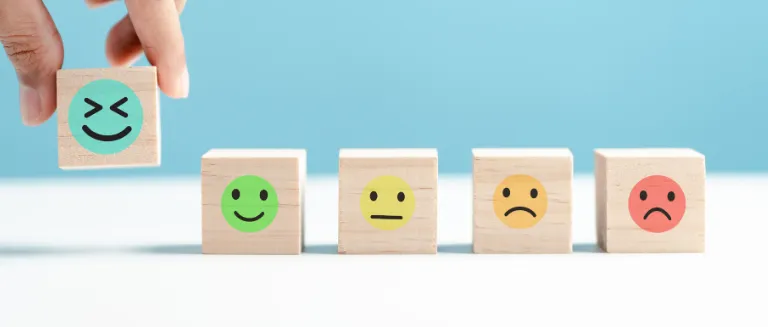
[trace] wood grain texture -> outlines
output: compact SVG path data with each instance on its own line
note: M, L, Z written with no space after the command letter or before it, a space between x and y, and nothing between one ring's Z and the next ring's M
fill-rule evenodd
M339 231L338 252L342 254L435 254L437 250L437 189L438 167L437 151L433 149L379 149L355 151L341 150L339 162ZM411 220L397 230L381 230L374 227L364 219L360 206L360 199L366 185L375 178L384 175L393 175L401 178L409 184L416 200L415 209Z
M596 214L598 242L603 251L622 253L656 253L669 252L690 253L705 252L705 191L706 177L705 156L691 149L595 149ZM685 214L679 224L671 230L661 233L654 233L643 230L632 219L628 208L629 194L633 187L642 179L652 175L664 175L674 180L681 186L686 198Z
M159 94L157 87L157 76L155 67L130 67L123 68L83 69L59 70L57 74L57 115L59 167L63 169L88 169L130 167L147 167L160 165L161 153L160 145ZM84 85L99 79L111 79L119 81L131 88L139 99L143 110L143 124L139 135L135 142L122 152L110 155L103 155L92 153L81 146L72 135L68 121L69 105L75 95Z
M229 149L210 151L202 157L201 167L202 179L202 245L203 253L210 254L300 254L304 247L304 190L306 178L306 152L302 150L246 150ZM273 222L264 230L252 233L241 232L229 226L221 211L221 196L228 184L234 179L244 175L255 175L266 179L275 189L279 201L277 214Z
M567 149L474 149L473 154L473 252L486 254L491 253L572 253L572 195L573 161L571 152ZM536 225L523 229L516 229L506 226L496 215L493 205L493 197L497 187L508 176L518 174L529 175L539 180L546 190L548 198L548 205L546 213Z

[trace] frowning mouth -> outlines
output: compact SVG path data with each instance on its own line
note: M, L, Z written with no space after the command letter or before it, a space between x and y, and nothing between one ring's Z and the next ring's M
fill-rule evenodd
M402 216L386 215L371 215L371 219L376 219L395 220L402 220L403 218Z
M667 211L662 208L658 207L655 207L646 212L646 213L643 218L645 220L654 212L659 212L665 215L668 220L671 221L672 219L670 215Z
M246 222L253 222L258 220L264 216L264 212L262 212L256 216L254 217L245 217L240 214L236 211L234 211L234 215L239 219Z
M518 211L523 211L527 212L535 218L537 216L535 212L529 208L521 206L516 206L518 207L513 207L506 211L504 215L505 216L507 216L513 212Z

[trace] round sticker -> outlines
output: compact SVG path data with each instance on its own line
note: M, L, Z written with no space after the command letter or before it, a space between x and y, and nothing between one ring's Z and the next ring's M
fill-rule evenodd
M250 175L245 175L237 178L230 182L223 192L221 200L221 208L223 216L230 226L239 231L244 232L257 232L263 230L271 225L277 214L279 205L277 194L273 186L267 181L261 177Z
M141 131L143 120L143 110L139 99L130 87L118 81L107 79L99 79L91 82L81 88L74 96L69 105L68 118L69 127L74 138L81 146L92 153L104 155L118 153L126 149L135 142Z
M361 195L360 202L361 211L365 219L374 227L383 230L395 230L404 226L411 218L414 212L416 200L412 189L402 178L394 176L380 176L370 181L365 187Z
M686 207L686 197L681 187L675 181L668 177L659 175L653 175L645 178L639 181L631 190L628 203L630 215L635 223L644 230L655 233L660 233L668 231L677 226L683 218Z
M546 213L548 206L548 198L546 190L539 180L529 175L512 175L504 179L496 188L493 195L493 201L494 211L497 217L506 225L511 228L520 229L530 228L537 224L543 217Z

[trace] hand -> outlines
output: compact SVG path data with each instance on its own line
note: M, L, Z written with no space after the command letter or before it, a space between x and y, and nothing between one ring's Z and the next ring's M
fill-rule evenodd
M27 125L39 125L49 119L56 109L56 72L61 68L63 61L63 44L59 33L42 0L0 0L0 39L9 58L16 70L20 89L20 103L22 120ZM143 51L151 65L157 67L159 88L167 95L174 98L186 98L189 91L189 76L187 70L183 37L179 17L187 0L124 0L129 14L114 25L106 39L106 56L112 66L127 66L136 61ZM85 2L92 8L111 3L116 0L86 0Z

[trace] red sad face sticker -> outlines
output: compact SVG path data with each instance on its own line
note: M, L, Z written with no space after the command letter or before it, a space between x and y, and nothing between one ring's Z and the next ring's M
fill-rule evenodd
M628 201L630 214L633 220L638 226L647 231L655 233L660 233L668 231L677 226L684 216L686 205L686 200L685 195L681 187L673 180L665 176L657 175L644 178L633 187Z

